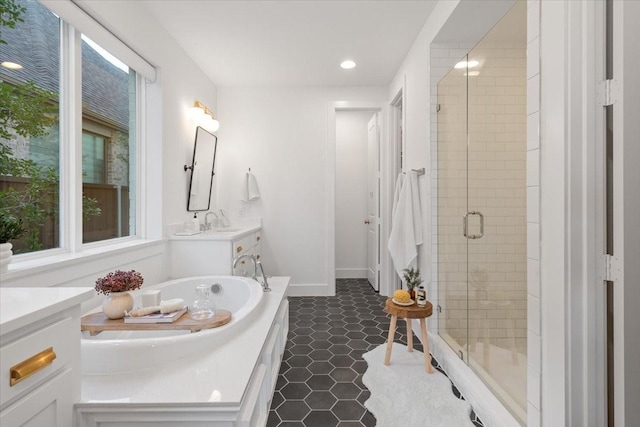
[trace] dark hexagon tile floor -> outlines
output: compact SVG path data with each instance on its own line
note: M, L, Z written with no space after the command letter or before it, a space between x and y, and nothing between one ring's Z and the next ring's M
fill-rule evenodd
M290 297L290 326L288 339L266 427L372 427L377 424L374 417L363 405L371 394L361 381L367 366L361 355L385 342L388 333L389 319L382 309L386 298L373 291L366 279L338 279L336 285L336 297ZM396 341L406 345L406 330L401 325L396 332ZM471 421L473 426L482 427L482 422L472 410ZM414 349L423 351L418 337L414 337ZM464 398L452 383L452 390L458 398ZM436 360L432 358L434 367L444 373Z

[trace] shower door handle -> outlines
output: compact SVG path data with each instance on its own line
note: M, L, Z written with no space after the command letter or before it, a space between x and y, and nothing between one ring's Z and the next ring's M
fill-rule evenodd
M479 211L469 211L463 218L463 234L466 238L471 239L478 239L484 236L484 218L483 214ZM480 218L480 234L476 234L468 235L468 219L470 215L478 215Z

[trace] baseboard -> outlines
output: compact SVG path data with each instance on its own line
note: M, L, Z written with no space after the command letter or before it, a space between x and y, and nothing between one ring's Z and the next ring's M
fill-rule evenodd
M338 279L363 278L367 278L368 270L367 268L336 268L336 278Z
M287 296L297 297L302 296L329 296L329 290L327 284L290 284L288 289Z
M500 427L506 427L519 426L520 424L516 419L505 407L492 392L472 370L451 348L439 335L429 331L429 339L430 351L472 407L485 426Z

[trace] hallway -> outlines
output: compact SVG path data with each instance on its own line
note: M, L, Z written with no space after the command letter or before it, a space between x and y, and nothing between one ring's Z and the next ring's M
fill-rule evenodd
M371 427L376 425L375 417L362 405L371 396L361 379L368 366L361 355L386 342L390 318L382 311L386 298L373 291L365 279L337 279L335 297L290 297L290 325L289 336L269 414L267 427ZM406 329L403 321L396 334L396 341L406 345ZM472 411L470 426L484 426ZM422 352L422 346L415 337L415 348ZM435 359L431 359L433 366L444 373ZM463 398L453 384L452 391L457 397Z

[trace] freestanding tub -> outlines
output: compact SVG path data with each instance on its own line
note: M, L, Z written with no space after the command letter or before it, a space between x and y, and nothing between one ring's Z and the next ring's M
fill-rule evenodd
M212 295L217 309L224 309L232 312L232 321L221 327L196 332L164 330L160 331L105 331L95 336L90 336L88 332L81 333L82 375L95 375L125 373L151 369L194 353L207 351L219 345L243 323L247 320L263 298L262 286L252 279L235 276L204 276L174 280L144 288L132 293L134 297L134 305L140 305L140 295L145 291L159 289L163 300L181 298L191 307L195 298L195 289L197 285L219 283L222 287L222 292Z

